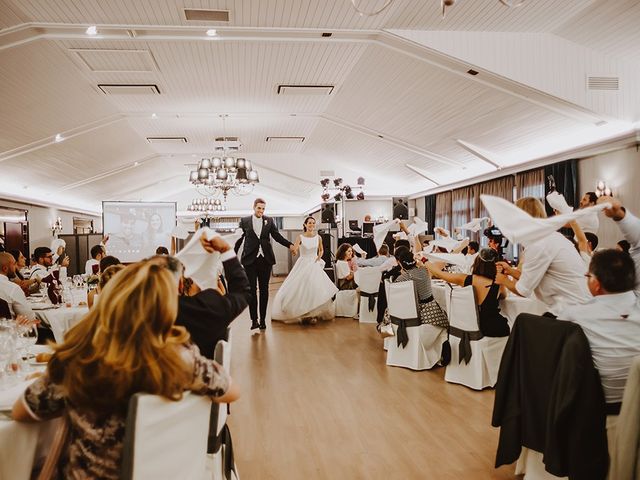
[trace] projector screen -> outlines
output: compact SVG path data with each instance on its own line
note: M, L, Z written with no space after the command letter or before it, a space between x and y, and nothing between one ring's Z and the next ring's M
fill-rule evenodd
M171 242L171 234L176 224L176 204L167 202L105 202L103 204L103 232L110 237L106 245L107 254L115 256L123 262L134 262L153 255L159 246L163 246L170 250Z

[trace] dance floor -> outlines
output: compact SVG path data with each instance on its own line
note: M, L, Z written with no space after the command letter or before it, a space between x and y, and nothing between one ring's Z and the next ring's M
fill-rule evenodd
M443 382L444 369L416 372L401 368L385 366L385 352L373 325L342 318L313 326L269 324L267 332L250 333L248 310L234 322L231 371L242 390L242 397L231 409L230 425L239 473L244 480L323 479L435 479L439 480L482 479L514 479L513 466L495 469L493 465L499 430L490 426L494 391L479 392ZM281 279L272 282L272 299Z

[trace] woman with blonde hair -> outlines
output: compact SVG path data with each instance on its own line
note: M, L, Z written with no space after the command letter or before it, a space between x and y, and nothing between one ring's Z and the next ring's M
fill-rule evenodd
M45 375L30 385L13 407L13 419L20 421L38 421L66 415L70 426L68 439L58 467L62 478L87 478L118 479L120 474L128 402L134 394L142 392L162 396L171 400L180 400L185 390L212 397L215 402L231 402L240 396L227 373L216 363L201 356L197 347L189 342L189 335L184 328L174 325L178 302L178 287L176 278L162 265L152 260L131 265L119 272L104 288L100 301L87 316L67 333L63 344L56 345Z
M98 301L100 294L105 287L108 282L119 272L125 268L125 265L121 264L112 265L99 274L99 280L97 288L92 290L88 293L87 298L88 307L92 308Z
M527 297L535 296L539 300L546 304L550 313L556 315L567 306L584 303L592 298L583 279L587 269L583 261L571 242L559 232L554 233L542 239L529 244L524 250L521 269L512 267L505 262L498 262L498 272L495 283L506 286L512 292L520 296ZM525 197L516 201L516 206L536 218L546 218L544 207L540 201L533 197Z

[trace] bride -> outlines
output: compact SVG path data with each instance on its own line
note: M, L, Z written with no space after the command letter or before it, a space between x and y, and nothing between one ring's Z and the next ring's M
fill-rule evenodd
M315 323L317 319L329 319L334 317L334 310L333 299L338 289L323 270L324 263L321 259L323 252L321 237L315 232L316 220L312 217L306 217L304 224L304 233L299 236L294 245L295 251L300 253L300 257L276 294L271 313L272 320L278 320L290 323L301 321L305 323Z

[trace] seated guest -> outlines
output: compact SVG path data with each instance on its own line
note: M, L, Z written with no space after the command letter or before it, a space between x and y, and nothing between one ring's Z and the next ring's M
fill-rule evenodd
M62 264L68 256L66 254L66 243L63 239L55 238L52 242L50 248L53 254L52 259L53 263L62 266L67 266Z
M462 250L461 252L465 255L471 256L476 255L479 251L480 250L479 243L475 241L470 241L467 246L467 247Z
M640 295L640 220L622 206L621 201L613 197L601 196L597 203L609 203L611 206L603 210L604 214L615 221L623 234L625 239L629 244L629 253L635 264L636 272L636 280L635 289L636 295Z
M470 275L445 272L435 266L431 262L427 262L426 266L433 276L444 280L450 283L462 286L473 286L475 297L479 312L479 328L483 335L489 337L499 337L508 336L510 331L507 319L500 314L499 301L507 296L506 288L495 283L496 273L496 262L498 255L495 250L488 248L483 248L475 258Z
M169 255L169 252L167 248L163 246L159 246L156 250L155 254L158 255Z
M99 244L92 247L90 251L91 258L86 261L85 266L85 275L93 275L98 274L100 270L99 267L101 259L106 256L105 249L103 245ZM96 267L94 272L94 266Z
M594 363L599 372L607 403L612 404L621 402L630 365L634 357L640 355L640 301L633 291L636 280L635 266L629 254L611 249L595 252L590 264L586 282L590 291L594 298L585 304L568 307L558 314L558 319L571 321L581 326L589 342Z
M555 233L530 244L524 249L522 270L510 266L505 262L498 262L499 272L496 277L496 283L505 286L514 293L520 296L529 297L535 294L536 298L547 305L551 314L556 315L567 306L584 303L589 300L591 296L583 280L586 269L585 264L571 242L560 233ZM546 213L540 200L532 197L526 197L518 200L515 204L534 218L546 218Z
M383 264L379 267L382 272L381 280L378 292L377 326L378 332L384 317L384 313L387 307L386 291L384 281L387 280L393 281L401 274L401 266L399 265L395 255L401 248L410 249L410 241L401 239L395 242L394 247L394 256L392 256Z
M382 244L380 248L378 249L377 256L370 259L362 258L357 258L356 262L359 267L376 267L381 265L385 263L389 258L389 248L387 244Z
M121 264L110 266L100 273L99 278L98 286L94 289L89 292L87 296L87 301L89 309L98 302L99 296L108 282L114 277L117 273L125 268L125 266Z
M568 224L574 234L575 240L569 236L570 241L574 242L577 249L581 257L587 266L589 266L594 251L598 244L598 238L595 234L588 232L584 233L577 221L573 221Z
M37 280L41 280L49 275L49 271L53 263L53 254L50 248L46 247L38 247L34 250L33 259L35 264L32 266L29 277Z
M64 343L54 346L55 351L43 376L35 380L15 403L12 414L16 421L40 421L64 415L70 423L69 434L58 467L62 478L121 479L123 445L128 403L133 395L140 392L161 396L171 400L180 400L185 390L212 397L217 402L230 402L238 398L239 392L228 375L216 362L204 358L189 340L189 335L184 328L173 325L178 309L178 284L168 270L152 260L131 265L117 275L105 288L100 304L66 334Z
M123 263L117 258L117 257L109 255L103 257L100 261L99 266L99 271L102 271L101 272L105 270L109 267L115 265L119 265Z
M27 296L32 292L36 291L39 287L40 281L35 278L25 278L22 272L26 269L26 257L18 250L12 250L8 252L15 258L16 262L15 276L9 279L20 286Z
M340 245L336 253L336 265L337 285L340 290L352 290L357 288L354 278L354 273L357 268L353 258L353 249L351 245L345 243Z
M615 249L622 252L629 253L630 247L630 243L626 240L620 240L616 245Z
M422 322L426 324L434 324L434 318L432 316L428 304L435 301L432 293L431 278L428 270L424 268L418 268L417 262L409 249L405 247L400 247L393 253L401 268L401 273L393 282L413 281L418 299L418 314ZM435 324L437 326L444 327L449 325Z
M202 354L208 358L213 358L216 343L226 337L226 331L231 322L243 312L248 304L251 294L248 278L233 249L225 240L219 237L208 240L203 236L200 241L208 253L219 252L227 283L227 292L219 284L218 289L208 288L203 290L190 279L181 278L180 289L181 295L178 301L178 313L176 321L176 325L184 326L190 334L193 342L199 347ZM171 271L176 275L182 276L183 271L182 265L172 257L164 256L158 258L165 261Z
M27 302L26 297L22 289L16 284L10 281L10 278L14 276L16 268L16 260L12 255L6 252L0 252L0 299L7 303L11 316L24 315L30 320L34 320L36 316Z

